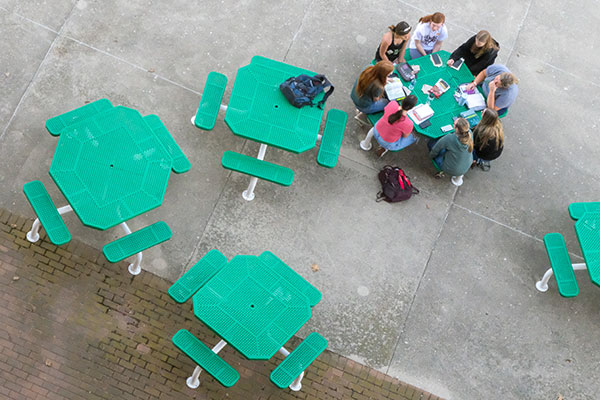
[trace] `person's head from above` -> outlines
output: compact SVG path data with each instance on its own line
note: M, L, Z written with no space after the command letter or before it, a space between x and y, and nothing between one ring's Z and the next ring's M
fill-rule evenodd
M478 58L484 53L490 49L497 49L496 43L494 41L490 33L485 30L481 30L476 34L474 43L471 48L471 52Z
M484 126L488 126L495 125L499 120L498 114L495 110L488 108L487 108L482 112L481 117L480 125Z
M461 143L468 145L468 151L472 153L473 147L473 142L471 136L469 132L469 122L464 118L459 118L455 120L454 125L455 134L458 138Z
M403 21L400 22L394 26L390 26L388 27L393 34L394 39L398 39L407 40L410 36L411 27L407 22Z
M407 111L411 110L417 103L418 100L416 96L411 94L407 96L402 100L401 105L402 110Z
M386 60L383 60L376 63L375 65L367 67L361 74L359 77L357 86L356 91L359 96L363 96L368 87L373 83L377 83L381 88L386 84L388 76L394 71L394 66L391 62Z
M425 23L429 23L431 30L436 31L437 31L441 30L445 22L445 16L443 13L437 12L436 13L429 15L423 17L419 19L419 22Z
M497 89L498 88L509 88L510 86L514 84L518 84L518 80L515 75L509 72L503 72L495 77L493 81Z

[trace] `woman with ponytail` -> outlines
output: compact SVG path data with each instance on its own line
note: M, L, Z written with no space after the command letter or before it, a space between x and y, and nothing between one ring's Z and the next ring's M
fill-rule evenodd
M380 44L376 52L375 57L376 61L386 60L395 63L401 63L405 62L405 52L410 37L411 26L407 22L403 21L394 26L393 25L388 27L388 31L384 34Z
M455 133L450 133L436 140L432 140L427 144L430 151L429 156L433 159L434 165L439 171L435 176L437 178L441 177L446 173L453 176L453 183L456 180L462 183L461 177L469 170L473 160L472 152L473 150L473 141L469 129L469 124L467 120L463 118L458 118L454 124Z
M419 19L419 23L415 29L409 48L411 58L414 59L439 51L441 49L442 43L448 36L447 29L445 23L445 15L437 11L435 14L427 15Z
M401 106L396 100L391 102L384 108L384 114L375 125L369 131L365 139L359 143L361 148L366 151L371 150L371 140L374 135L380 146L375 153L380 157L388 151L398 151L412 144L417 140L413 133L413 123L407 115L407 112L413 108L417 102L417 97L413 95L409 95L402 100Z

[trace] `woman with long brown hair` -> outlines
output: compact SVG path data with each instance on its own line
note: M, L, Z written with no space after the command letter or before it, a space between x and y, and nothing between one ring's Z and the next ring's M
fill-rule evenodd
M410 55L412 59L418 58L438 51L441 49L442 43L448 36L448 32L445 23L445 14L438 12L430 15L427 15L419 19L419 23L415 29L410 46Z
M458 186L462 185L462 176L469 170L473 160L472 154L473 148L473 141L470 133L468 120L459 117L454 123L454 133L450 133L436 140L432 140L428 142L428 147L430 151L429 155L433 161L434 165L438 171L435 175L436 178L440 178L446 173L452 176L452 183Z
M452 66L458 59L463 58L466 65L474 77L483 70L494 63L499 51L499 45L497 41L493 39L490 33L486 30L482 30L470 38L453 52L447 62L447 66Z
M397 24L389 26L387 31L383 36L380 44L376 52L375 57L376 61L386 60L395 63L401 63L405 62L405 52L410 36L411 27L406 21L402 21Z
M365 114L376 113L382 111L389 101L383 96L384 92L384 87L387 82L388 76L394 71L394 67L392 63L388 61L381 61L373 65L368 67L362 72L352 88L351 97L356 107L359 112L355 118L362 123L367 123L359 118Z
M504 142L504 137L502 124L496 111L487 107L482 113L481 122L474 128L473 133L474 150L473 151L473 164L479 166L484 170L489 170L490 165L489 161L496 159L500 156L503 150Z

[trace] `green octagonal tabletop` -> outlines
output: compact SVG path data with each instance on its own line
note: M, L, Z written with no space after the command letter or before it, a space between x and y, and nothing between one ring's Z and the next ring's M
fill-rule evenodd
M415 86L412 92L418 99L418 104L423 104L427 102L428 95L424 94L422 90L423 85L433 86L440 78L445 80L451 87L437 99L431 101L430 106L434 110L434 114L429 120L432 124L424 129L415 124L414 128L418 132L431 138L438 138L445 135L441 130L442 126L454 124L453 117L459 116L461 112L468 110L468 107L459 105L453 95L460 84L472 82L474 78L464 63L458 71L447 66L446 63L450 55L447 51L440 51L435 54L438 54L443 62L442 67L435 67L432 62L429 55L408 61L411 66L420 65L420 71L417 75ZM383 116L383 112L375 114L369 115L370 121L374 124Z
M269 359L312 317L308 298L298 291L293 284L278 274L256 256L236 256L201 288L193 297L193 306L195 315L233 347L249 359Z
M316 75L313 72L260 56L254 56L250 64L238 70L226 112L225 121L233 132L239 136L296 153L300 153L315 147L323 112L321 108L308 106L297 108L291 105L280 91L279 85L289 78L301 74ZM316 102L323 97L323 93L317 96Z
M157 136L146 123L138 111L121 106L117 106L76 124L70 125L61 132L49 173L84 225L104 230L123 222L158 206L162 203L173 161Z
M589 213L585 213L575 224L575 229L591 280L595 284L600 286L600 212L593 212Z

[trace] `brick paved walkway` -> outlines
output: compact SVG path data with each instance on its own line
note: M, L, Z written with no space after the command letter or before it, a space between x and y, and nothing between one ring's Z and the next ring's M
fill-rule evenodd
M187 328L210 347L218 342L218 338L194 318L190 304L178 305L171 300L167 293L170 282L144 271L135 278L128 273L126 263L109 264L99 251L75 241L59 248L47 241L44 233L39 243L31 244L24 237L32 222L0 208L0 291L3 300L0 309L0 398L19 399L111 399L264 399L414 399L433 400L437 397L327 350L308 368L301 392L277 389L269 380L269 374L275 367L275 362L246 361L228 346L220 353L240 373L241 378L234 387L226 390L205 373L201 374L201 386L194 391L185 387L185 380L195 365L172 345L171 337L180 328ZM300 340L294 337L286 347L293 348Z

